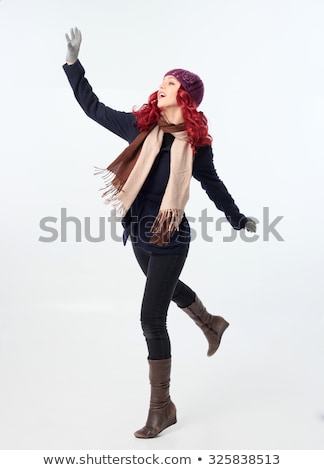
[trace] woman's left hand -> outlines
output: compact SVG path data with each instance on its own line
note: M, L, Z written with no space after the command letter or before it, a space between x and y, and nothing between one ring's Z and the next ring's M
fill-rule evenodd
M256 222L251 218L247 218L247 223L246 221L245 229L249 232L256 232Z

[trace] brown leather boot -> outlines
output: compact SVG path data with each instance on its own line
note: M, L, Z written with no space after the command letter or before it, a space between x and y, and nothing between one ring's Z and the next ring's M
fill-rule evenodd
M170 399L169 390L171 366L171 358L167 359L159 360L148 360L149 364L149 376L151 387L150 407L146 424L143 428L134 433L135 437L140 438L153 438L166 428L176 423L176 408L174 404Z
M208 356L212 356L217 350L220 344L221 339L222 335L226 329L230 325L223 317L211 315L206 309L196 294L195 301L191 305L187 307L181 309L189 315L201 329L203 332L209 344L209 348L207 354Z

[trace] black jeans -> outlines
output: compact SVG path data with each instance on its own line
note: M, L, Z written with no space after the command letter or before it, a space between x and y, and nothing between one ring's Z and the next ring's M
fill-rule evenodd
M167 312L171 299L181 308L186 307L194 302L195 293L185 284L178 279L184 265L187 255L187 251L180 254L161 255L148 252L140 248L133 244L133 249L137 260L142 270L146 276L146 281L141 310L141 322L142 328L147 344L149 354L147 359L156 360L171 358L171 348L170 341L167 329Z

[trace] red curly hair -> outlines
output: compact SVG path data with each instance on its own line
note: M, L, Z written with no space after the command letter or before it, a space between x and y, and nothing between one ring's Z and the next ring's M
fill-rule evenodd
M177 96L177 102L182 110L182 112L189 140L193 148L200 147L207 145L211 145L212 139L208 132L208 122L203 112L197 110L197 108L188 92L187 92L180 86ZM146 130L155 123L157 122L161 115L161 110L157 105L157 91L149 95L148 103L143 105L137 110L133 109L133 113L136 117L137 121L137 125L140 131Z

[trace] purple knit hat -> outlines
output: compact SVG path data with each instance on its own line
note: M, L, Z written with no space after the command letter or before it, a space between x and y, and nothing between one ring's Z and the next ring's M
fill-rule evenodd
M184 90L189 94L196 105L198 107L201 102L203 98L204 92L204 85L202 81L199 76L189 71L182 69L173 69L169 71L164 75L166 76L170 75L175 77L181 84Z

